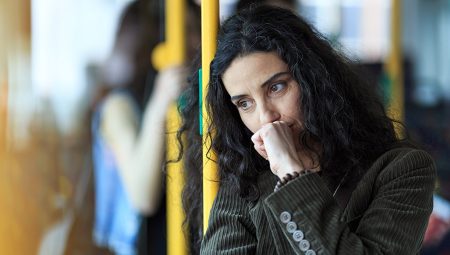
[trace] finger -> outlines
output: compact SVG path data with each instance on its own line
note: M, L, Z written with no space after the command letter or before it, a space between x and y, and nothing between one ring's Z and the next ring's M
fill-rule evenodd
M286 122L284 121L274 121L273 124L280 125L286 124Z
M253 134L255 135L252 135L251 139L254 144L257 145L262 145L264 143L260 135L260 130L258 130L258 131Z
M276 129L276 130L280 131L288 129L290 129L290 128L287 122L283 121L277 121L273 123L273 124Z
M260 146L254 145L254 149L258 152L258 154L267 160L268 160L267 154L263 151L261 150Z
M268 159L268 155L264 145L260 145L259 149L261 152L264 158L265 157L267 159Z
M263 125L258 132L261 140L264 142L264 140L268 135L269 137L269 133L273 132L276 128L274 124L272 123L267 123Z
M259 131L257 131L251 138L252 142L254 143L254 147L255 149L258 153L259 154L267 160L268 159L267 152L266 152L264 144Z

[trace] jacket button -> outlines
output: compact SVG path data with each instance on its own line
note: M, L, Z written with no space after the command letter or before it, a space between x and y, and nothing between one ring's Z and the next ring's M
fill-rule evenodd
M306 255L316 255L315 251L311 250L307 250L305 254Z
M301 242L299 241L303 240L304 236L304 234L301 230L297 230L293 232L293 239L297 242Z
M288 223L291 219L291 214L289 212L285 211L280 214L280 219L282 223Z
M305 252L306 251L310 248L310 244L308 240L304 239L305 240L301 240L299 244L299 246L300 250Z
M297 230L297 226L295 222L290 221L290 222L287 223L286 228L288 232L292 234L293 233Z

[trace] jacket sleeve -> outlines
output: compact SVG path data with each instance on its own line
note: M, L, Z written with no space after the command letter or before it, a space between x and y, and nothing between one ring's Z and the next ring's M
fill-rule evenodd
M390 163L380 167L381 171L372 178L373 182L364 183L368 178L363 178L356 191L366 195L367 208L353 219L359 220L357 227L351 231L347 222L352 219L342 219L343 212L334 199L331 193L317 174L307 174L292 181L278 191L268 196L264 202L265 206L269 208L267 218L281 228L284 234L274 243L284 243L292 249L292 254L321 254L325 255L340 254L382 254L409 255L418 253L432 208L432 196L436 174L433 161L427 153L417 150L413 150L398 156ZM376 161L380 164L386 163Z
M202 242L200 254L231 254L235 255L246 254L255 254L256 248L255 230L248 212L248 207L247 203L244 199L240 198L238 192L234 192L229 185L224 184L220 186L218 194L211 210L209 221L208 228Z

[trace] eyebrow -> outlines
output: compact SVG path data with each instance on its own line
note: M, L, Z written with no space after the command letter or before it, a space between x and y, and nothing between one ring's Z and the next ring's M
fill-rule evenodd
M262 83L260 87L264 87L267 86L275 80L281 76L288 74L291 74L288 72L280 72L273 75L263 83ZM231 99L232 102L237 100L243 97L245 97L245 95L235 95L237 96L232 96Z

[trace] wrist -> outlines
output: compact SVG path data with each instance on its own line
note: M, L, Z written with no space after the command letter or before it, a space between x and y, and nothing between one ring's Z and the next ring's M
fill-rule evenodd
M289 182L301 176L306 175L312 173L312 171L307 169L303 169L297 172L288 173L284 176L280 178L280 179L277 183L274 189L274 192L278 191L281 187L285 185Z
M294 159L283 159L279 161L285 162L285 164L277 166L277 170L273 171L277 176L280 180L281 179L287 175L289 174L293 175L297 173L299 173L305 169L305 168L302 163Z

